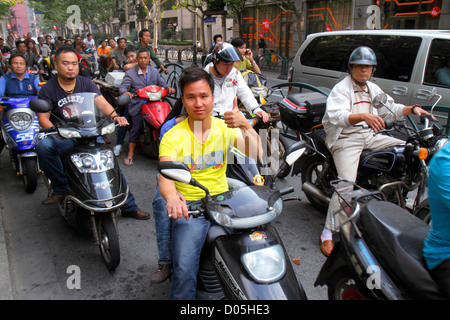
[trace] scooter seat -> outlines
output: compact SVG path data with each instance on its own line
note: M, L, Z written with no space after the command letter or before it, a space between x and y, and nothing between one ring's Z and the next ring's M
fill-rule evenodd
M371 245L374 255L382 264L381 268L385 270L404 294L407 299L442 299L443 297L439 290L438 286L432 279L426 267L422 252L424 241L427 236L429 231L429 227L426 223L400 207L390 202L375 200L371 200L362 210L358 222L358 226L367 242Z

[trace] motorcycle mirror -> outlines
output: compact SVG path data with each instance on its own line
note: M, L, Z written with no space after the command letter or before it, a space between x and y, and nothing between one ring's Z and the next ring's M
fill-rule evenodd
M189 169L186 164L180 162L170 161L164 161L158 163L157 168L161 175L166 178L172 180L188 184L191 183L192 177Z
M374 108L379 109L386 105L387 100L387 96L385 93L381 93L374 97L372 104Z
M37 113L46 113L51 111L52 110L52 106L46 101L41 99L31 99L29 103L29 108L33 111Z
M128 94L124 94L122 95L121 95L116 99L115 104L117 107L121 107L125 106L131 102L131 99L129 95Z
M300 141L293 144L287 149L286 154L285 160L288 165L290 166L298 159L299 159L306 149L307 145L305 141Z

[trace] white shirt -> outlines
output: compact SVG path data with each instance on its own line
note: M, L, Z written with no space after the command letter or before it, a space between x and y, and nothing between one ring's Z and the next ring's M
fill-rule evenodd
M227 76L220 78L215 77L210 71L210 68L214 66L212 61L203 69L211 74L215 81L214 96L214 105L213 112L222 115L227 111L233 110L233 99L237 96L247 110L249 112L254 114L262 110L259 105L252 92L246 83L241 74L234 66L231 71Z

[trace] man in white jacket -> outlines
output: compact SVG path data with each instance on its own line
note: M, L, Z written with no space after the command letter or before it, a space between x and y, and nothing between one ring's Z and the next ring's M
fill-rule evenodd
M205 66L204 70L212 75L215 83L213 116L222 115L226 112L233 109L233 100L236 96L242 102L248 112L255 114L266 122L268 121L269 115L259 107L259 105L250 89L243 78L240 72L233 66L235 61L240 61L241 57L239 53L231 44L222 42L215 45L211 56L207 58L213 60Z
M373 135L383 129L385 120L393 120L410 114L423 115L429 113L417 105L409 106L393 103L393 99L388 96L388 103L395 116L386 108L376 109L372 107L372 101L376 95L383 92L376 84L368 81L373 74L377 63L375 53L369 47L359 47L352 52L349 59L349 75L333 88L327 100L326 112L322 120L326 136L326 143L333 157L339 179L351 181L356 181L359 160L362 150L368 149L376 151L391 146L404 144L404 141L383 134ZM327 214L325 226L320 236L321 248L322 253L328 256L333 249L332 235L331 216L340 209L339 198L335 192L331 199ZM344 187L338 191L344 193L351 191L352 187ZM362 128L363 124L369 125L369 129Z

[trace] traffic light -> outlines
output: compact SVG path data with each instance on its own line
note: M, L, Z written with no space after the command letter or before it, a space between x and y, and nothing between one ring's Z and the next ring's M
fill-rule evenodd
M57 26L55 25L53 25L53 29L56 30L57 30Z

